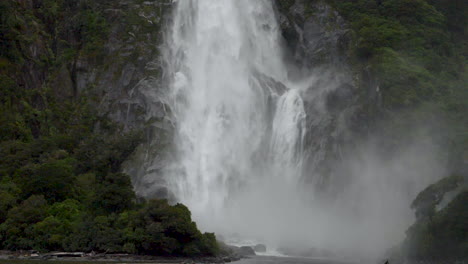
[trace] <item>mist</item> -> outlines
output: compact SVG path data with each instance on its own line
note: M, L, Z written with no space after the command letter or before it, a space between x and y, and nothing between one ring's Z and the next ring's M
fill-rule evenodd
M281 253L281 248L294 249L293 252L307 254L309 249L325 250L338 257L377 258L393 247L398 245L404 239L406 230L414 221L414 212L409 206L419 192L445 174L445 164L437 154L441 152L440 147L422 135L419 140L413 140L411 145L401 146L391 156L383 155L381 149L376 149L376 144L372 141L364 143L336 164L340 172L331 182L333 197L322 197L320 191L301 181L293 181L286 176L269 171L261 175L250 175L248 184L232 192L221 210L205 211L199 216L195 210L193 215L203 229L214 231L229 243L241 245L251 245L257 243L265 243L272 254Z
M413 125L402 137L411 144L400 144L390 151L382 149L385 136L376 131L363 138L355 138L352 145L341 146L339 157L326 160L331 166L329 174L320 171L333 135L345 135L349 129L346 121L352 109L333 110L326 97L338 88L343 79L351 78L338 69L324 68L305 70L284 62L285 52L271 1L207 1L178 1L168 30L164 52L170 89L168 97L175 120L174 158L165 170L165 178L171 191L178 201L188 205L198 226L205 231L214 232L227 243L241 245L266 244L270 254L281 254L286 249L294 249L295 253L316 249L315 256L355 257L376 258L403 240L406 230L414 220L410 204L420 191L443 175L445 170L444 160L435 153L441 153L441 146L434 142L430 131L424 123Z

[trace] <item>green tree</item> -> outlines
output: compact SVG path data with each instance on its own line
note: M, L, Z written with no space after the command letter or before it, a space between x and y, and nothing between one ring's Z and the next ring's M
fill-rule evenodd
M62 160L53 160L40 164L27 165L15 173L15 180L21 187L24 196L26 197L33 194L43 194L47 200L52 202L64 200L71 192L75 177L73 173L73 167L74 159L64 159Z
M108 213L119 213L126 209L130 209L132 206L135 198L135 194L129 176L123 173L108 173L102 181L102 182L97 185L95 195L94 203L94 207L97 212Z
M4 223L0 225L0 232L2 235L2 243L5 248L13 250L24 249L31 249L35 247L35 239L34 224L35 224L43 220L47 215L48 204L42 195L33 195L19 205L8 211L7 219Z
M4 178L0 180L0 224L4 222L6 219L8 211L18 203L20 191L18 187L13 183L9 177L4 177Z

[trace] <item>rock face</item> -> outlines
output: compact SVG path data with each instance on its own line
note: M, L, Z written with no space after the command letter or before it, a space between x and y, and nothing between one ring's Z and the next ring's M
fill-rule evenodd
M106 1L102 2L103 15L110 27L103 51L99 56L78 56L72 66L61 70L56 81L69 88L64 88L62 94L66 96L85 93L99 99L99 110L128 129L143 129L145 133L145 141L137 150L133 157L124 164L125 172L131 175L137 194L146 197L173 198L162 176L163 165L167 163L172 137L173 125L170 119L171 112L165 103L166 90L163 84L163 63L161 51L164 26L171 13L172 1L168 0L145 1L145 2L122 0L110 3ZM309 88L302 94L307 114L307 133L305 137L306 155L304 173L307 182L314 181L318 189L327 189L332 183L334 175L339 173L331 165L351 142L353 127L361 130L366 127L366 118L361 116L363 99L360 94L375 94L365 100L374 102L378 96L375 83L370 76L352 67L353 34L346 22L326 1L293 0L289 1L277 0L276 5L285 47L287 47L286 60L289 64L291 80L314 76L307 81ZM268 84L269 88L275 86L279 95L287 88L277 84ZM260 74L256 77L264 83L273 82Z
M222 243L221 242L221 247L223 251L225 251L227 255L231 256L234 260L242 258L251 256L255 256L256 254L253 248L248 246L242 246L240 247L229 245Z
M79 94L88 91L101 97L100 110L129 128L142 128L150 118L164 118L164 112L161 85L162 64L160 60L159 46L163 37L161 32L164 22L163 14L169 13L170 1L161 0L157 1L148 1L138 4L134 1L126 1L122 0L103 10L106 21L110 26L108 38L104 45L104 50L100 60L89 56L78 58L76 68L76 87Z
M349 62L349 46L352 41L351 32L348 26L342 17L328 4L324 1L307 1L303 0L291 1L283 1L276 1L279 11L279 20L285 42L292 54L292 58L296 63L305 68L313 68L325 64L331 64L335 66L347 66L341 64Z
M77 90L81 92L93 87L92 92L101 98L100 110L129 129L136 128L145 129L146 141L126 164L126 172L131 175L138 194L146 197L173 198L162 176L163 166L168 158L173 126L170 120L170 110L164 103L166 89L162 83L163 64L160 51L165 15L170 15L171 1L166 0L150 1L137 4L133 1L122 0L104 12L112 27L105 45L106 52L102 64L93 63L93 58L80 58L77 63ZM326 1L309 1L303 0L287 1L277 0L276 2L281 29L287 49L286 60L289 64L291 79L310 77L308 83L309 88L302 94L307 114L307 134L305 138L306 153L305 172L306 181L315 182L318 189L326 189L332 185L334 175L339 173L330 165L340 158L340 153L350 144L354 128L361 130L366 127L366 119L361 117L362 99L358 94L372 94L367 91L363 93L358 90L365 87L376 94L370 101L375 101L378 95L371 77L363 78L364 73L357 71L351 66L353 45L352 31L341 16ZM277 87L280 95L286 88L280 85L273 84L268 87ZM264 83L272 82L260 74L256 77Z
M244 257L247 256L255 256L256 254L253 248L248 246L243 246L239 248L237 252L240 255Z
M172 125L170 121L170 111L164 103L165 90L162 86L162 63L160 48L164 18L162 14L170 15L170 1L159 0L137 4L131 1L121 1L114 9L105 11L112 23L111 34L105 46L107 51L105 62L108 67L94 67L89 59L80 59L77 68L78 91L83 91L92 84L94 93L101 93L101 110L128 128L145 128L147 141L138 150L131 160L126 162L126 172L132 176L134 185L139 195L148 197L173 198L161 176L170 144L172 132ZM335 10L323 1L277 1L279 19L285 42L289 52L287 60L291 69L291 78L302 78L306 76L319 76L310 80L309 89L303 94L307 115L308 133L305 138L306 150L308 157L305 175L317 175L317 168L321 169L318 181L323 182L323 186L317 185L319 189L329 183L331 162L338 157L338 153L348 139L347 130L347 123L355 113L353 106L357 100L357 83L349 65L351 59L349 53L352 38L347 25ZM270 87L277 87L280 95L286 88L273 83ZM257 77L264 83L272 82L260 74ZM316 180L310 176L308 180ZM317 138L323 139L318 143ZM288 2L295 2L288 6Z
M424 190L420 193L418 195L411 205L411 208L415 210L415 216L418 221L423 221L427 220L431 218L439 211L446 207L462 190L468 186L468 176L453 175L443 179L431 185Z
M131 175L138 194L146 197L173 198L161 176L170 145L173 126L170 119L170 110L164 103L166 90L163 86L163 64L160 51L163 35L162 30L170 12L172 1L162 0L140 2L120 0L105 9L104 16L111 26L109 36L104 45L104 54L98 59L91 57L77 57L74 81L67 79L67 69L60 75L61 81L75 87L68 90L80 93L91 93L100 99L100 110L129 129L145 129L146 142L140 146L135 155L125 164L126 172ZM369 101L375 101L378 96L372 78L351 67L353 41L352 32L342 17L326 1L312 1L300 0L290 1L276 0L278 16L287 51L286 60L289 64L291 79L313 76L308 83L309 87L303 94L307 115L308 132L305 139L307 157L304 168L307 181L315 181L317 188L324 189L331 184L333 175L338 173L332 170L331 165L351 142L352 134L352 125L361 130L365 125L365 118L361 118L359 105L363 99L359 97L359 89L366 87L375 94ZM287 88L276 84L268 86L278 87L278 94ZM256 77L268 83L264 76L260 75Z
M265 253L267 249L265 248L267 247L263 244L258 244L253 247L253 248L255 252L264 253Z
M416 221L406 232L406 238L402 246L403 256L414 262L422 260L435 263L443 262L450 263L462 263L468 259L467 246L468 239L466 221L468 217L468 176L453 175L437 182L431 185L421 192L413 202L411 206L415 211ZM392 258L396 258L395 262L401 261L396 253Z
M160 49L163 37L163 29L166 19L165 15L170 15L172 1L168 0L144 1L135 1L122 0L113 2L111 6L103 6L103 13L107 22L110 26L108 38L105 42L103 51L99 59L89 56L79 57L76 62L76 89L78 93L87 93L100 99L99 106L100 112L123 125L125 129L143 129L145 133L145 142L141 145L132 158L124 164L125 172L132 176L133 183L138 195L162 197L167 198L169 194L162 184L154 181L161 181L162 177L152 177L160 173L164 157L161 154L171 140L172 126L167 114L167 108L164 103L165 91L162 86L162 64ZM148 186L153 186L149 194Z
M341 173L339 168L332 167L347 148L351 148L356 134L365 131L367 119L362 116L363 112L362 106L366 99L372 104L376 102L378 96L375 91L377 86L369 75L365 78L366 73L363 69L357 68L353 64L355 59L353 53L354 45L353 33L349 26L334 8L325 1L307 1L303 0L287 1L277 0L279 21L287 50L286 60L290 62L290 78L308 79L308 88L303 94L307 116L307 133L305 141L307 159L304 174L307 182L314 182L317 189L326 190L337 186L333 181ZM361 94L370 94L368 90L374 90L375 95L371 98L362 98Z

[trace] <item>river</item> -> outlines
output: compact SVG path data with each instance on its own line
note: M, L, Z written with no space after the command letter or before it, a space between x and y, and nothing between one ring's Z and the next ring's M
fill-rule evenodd
M258 256L250 258L244 259L232 263L237 264L359 264L355 262L349 262L333 260L326 259L310 258L281 257L261 256ZM140 261L138 262L129 262L107 261L99 261L95 262L87 261L65 261L51 260L47 261L37 260L0 260L0 264L61 264L108 264L112 263L141 264L147 264L151 263L154 264L159 262Z

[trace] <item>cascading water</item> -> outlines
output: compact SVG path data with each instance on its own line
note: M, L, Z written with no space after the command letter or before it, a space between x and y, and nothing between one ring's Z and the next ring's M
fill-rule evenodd
M395 158L374 155L371 142L350 150L336 165L339 174L327 179L329 185L334 187L333 199L315 199L311 193L322 185L323 176L316 176L317 161L326 159L326 151L334 137L332 126L341 126L327 111L325 105L326 95L334 84L332 71L319 78L311 74L296 82L289 81L287 74L288 70L282 60L279 31L272 0L180 0L175 2L171 24L166 33L164 50L165 76L170 88L168 99L172 117L175 123L174 158L165 170L165 180L171 192L192 211L194 219L204 231L212 231L227 238L254 239L268 244L336 249L346 254L349 249L365 255L377 254L400 240L413 217L409 205L414 196L436 176L442 174L434 159L427 153L435 153L429 145L404 146Z
M303 103L298 90L289 88L280 83L288 83L279 45L279 31L271 1L257 0L185 0L176 2L172 27L169 32L166 54L170 78L172 106L176 120L177 132L176 140L177 156L172 170L167 177L172 190L181 201L187 204L202 227L212 229L221 226L230 204L235 203L236 198L259 181L283 178L293 185L299 177L302 146L305 129L305 115Z

